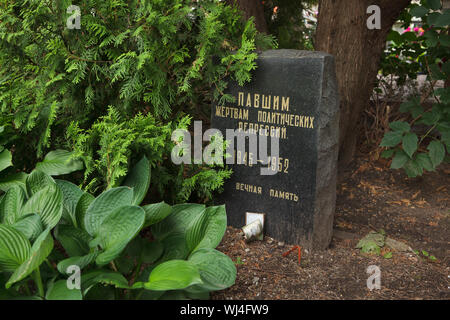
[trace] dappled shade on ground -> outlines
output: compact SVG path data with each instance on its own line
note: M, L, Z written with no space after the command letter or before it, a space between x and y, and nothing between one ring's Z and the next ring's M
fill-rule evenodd
M437 172L429 172L418 178L410 179L402 172L390 170L384 161L369 162L362 156L355 163L352 174L338 184L338 195L334 229L339 231L333 239L330 249L320 252L302 252L302 261L299 267L297 255L293 253L284 258L282 254L297 244L284 244L267 237L261 242L244 243L240 230L229 228L222 243L218 249L227 254L237 263L238 274L236 285L226 290L212 294L214 299L449 299L448 282L450 245L449 247L450 203L450 168L449 164L441 166ZM384 229L387 236L405 243L415 250L421 252L419 256L412 252L393 252L391 259L386 259L381 255L363 255L355 246L361 238L371 231L378 231ZM366 284L368 276L366 269L371 265L378 265L381 270L381 290L368 291ZM437 260L433 261L422 255L422 249L427 254L435 256ZM385 254L389 249L383 248L381 252Z

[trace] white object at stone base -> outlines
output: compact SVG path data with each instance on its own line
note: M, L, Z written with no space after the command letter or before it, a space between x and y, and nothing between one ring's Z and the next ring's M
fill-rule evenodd
M264 223L264 214L246 212L246 224L242 229L244 233L245 240L248 242L254 240L263 240L264 234L263 235Z

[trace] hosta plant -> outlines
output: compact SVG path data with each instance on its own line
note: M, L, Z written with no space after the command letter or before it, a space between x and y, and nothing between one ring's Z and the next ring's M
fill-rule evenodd
M73 158L73 153L65 150L55 150L48 153L42 161L37 163L34 171L33 172L37 177L36 170L49 176L57 176L71 173L83 169L83 163L79 160ZM25 188L25 182L30 175L23 172L15 172L11 162L12 156L10 152L5 149L0 154L0 193L8 191L10 187L19 185L23 188Z
M224 206L207 208L203 205L189 204L170 206L164 202L140 206L150 185L150 164L144 156L130 172L120 187L112 188L95 197L81 190L78 186L63 180L55 180L45 173L37 170L28 176L24 188L16 185L8 190L0 207L0 283L3 287L0 291L0 298L77 299L178 299L183 298L200 299L207 298L210 291L225 289L235 283L236 269L230 258L215 249L224 235L226 226L226 215ZM75 270L80 271L79 285L68 285Z

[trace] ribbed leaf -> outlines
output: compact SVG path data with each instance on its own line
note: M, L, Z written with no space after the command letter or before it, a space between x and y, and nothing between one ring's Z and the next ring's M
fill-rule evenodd
M58 281L50 284L47 291L46 296L46 300L82 300L82 296L81 291L80 289L69 289L67 285L67 280L60 280Z
M85 291L84 300L99 300L103 301L108 300L116 300L116 291L114 287L109 286L105 286L101 284L96 284L98 285L95 285L87 291Z
M2 210L3 205L4 207L3 201L5 197L5 194L1 194L3 195L0 195L0 224L3 220L4 222L4 216L3 218L4 212L4 210Z
M84 218L86 213L89 206L95 199L95 197L90 194L85 192L80 198L76 206L75 214L76 216L77 226L84 229L85 230Z
M97 236L97 232L102 222L105 218L119 207L128 206L132 204L133 198L133 192L131 188L127 187L120 187L111 189L103 193L94 200L89 206L87 210L85 215L84 220L85 227L87 232L93 236Z
M25 190L26 186L25 183L28 176L28 174L22 172L18 172L20 173L17 173L0 177L0 190L5 192L9 190L12 186L17 185L21 187Z
M202 283L198 269L194 265L187 261L183 260L172 260L158 265L151 273L148 282L144 284L144 287L149 290L161 291L185 289L186 288L193 285Z
M190 262L198 268L203 284L197 285L187 290L192 292L222 290L234 285L236 278L236 268L232 260L226 255L214 249L204 248L198 250L192 254L188 261Z
M1 171L11 166L12 166L12 156L10 151L5 149L6 150L1 151L0 154L0 171Z
M103 265L108 263L118 257L122 251L141 229L143 226L145 219L145 212L141 207L135 206L126 206L117 209L106 217L102 222L98 230L98 238L93 241L98 242L104 251L97 257L96 262L99 265Z
M127 279L119 273L108 270L99 269L85 273L83 273L81 277L81 283L82 291L85 296L89 290L98 283L115 286L117 288L129 288Z
M31 248L30 254L27 260L20 265L15 271L6 284L6 288L8 288L15 283L25 278L41 265L41 264L47 257L51 252L53 248L53 239L50 233L50 228L48 228L38 237Z
M78 203L80 199L84 193L79 187L72 183L64 180L55 180L57 185L61 189L63 196L63 209L66 214L70 219L70 220L75 227L78 227L76 216L76 208Z
M47 174L52 176L57 175L62 175L67 174L83 169L83 165L82 161L76 160L72 160L72 152L64 150L57 150L49 152L45 157L44 160L36 165L36 169L41 171Z
M55 181L48 175L43 172L35 170L27 177L26 182L26 189L29 197L30 197L37 192L48 186L56 184L55 183Z
M194 225L190 229L187 234L187 241L189 249L194 248L192 252L201 248L216 248L221 241L224 235L226 230L227 220L225 206L221 205L223 206L209 207L205 210L203 214L205 217L204 225L205 226L201 227ZM199 242L192 242L197 241Z
M151 171L150 164L147 158L144 156L135 166L129 173L126 178L123 184L124 186L128 186L133 189L133 205L138 205L142 202L146 195L150 184L151 176Z
M21 209L25 199L25 193L21 187L15 185L8 190L0 204L0 217L2 217L2 222L6 224L12 224L16 222L20 216Z
M74 226L60 224L57 228L55 234L56 239L61 243L66 252L70 257L74 257L83 256L89 253L90 249L89 247L89 243L92 239L90 235L85 231L81 229L73 227Z
M12 226L0 225L0 271L6 271L11 272L17 269L23 262L27 260L30 254L31 250L31 245L30 243L23 234L16 230Z
M143 206L144 211L145 209L146 216L145 223L145 227L153 225L163 220L172 213L172 207L164 202L160 202L160 203L151 204Z
M43 223L46 228L52 228L57 225L61 218L63 210L63 198L61 190L54 184L46 187L34 193L32 197L27 201L22 209L21 215L27 215L25 214L35 213L39 214Z
M67 274L67 270L69 266L75 265L79 267L80 269L81 270L90 264L95 261L96 257L98 256L98 252L94 252L83 256L82 256L73 257L60 261L57 266L58 271L62 274Z
M160 222L151 227L152 233L157 239L161 240L166 237L172 233L185 233L198 216L202 214L205 209L205 205L195 204L180 204L172 207L172 213L166 218Z
M40 216L37 214L29 214L24 216L19 219L13 224L12 225L13 228L19 231L24 235L31 241L35 239L43 232L44 228L43 224L42 224Z
M202 214L198 216L187 231L186 234L186 243L190 252L192 252L202 240L205 234L208 220L208 215L206 214L207 208L206 210L202 212Z
M187 245L184 233L173 233L166 237L161 241L164 247L164 252L158 261L158 263L167 261L175 259L186 259L190 252Z

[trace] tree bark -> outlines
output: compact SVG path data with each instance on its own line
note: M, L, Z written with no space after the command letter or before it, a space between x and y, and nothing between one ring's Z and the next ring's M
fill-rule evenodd
M255 19L255 23L256 29L260 32L268 33L268 29L267 24L265 20L264 13L264 9L263 5L260 0L226 0L227 3L231 5L236 5L244 12L244 16L246 20L253 16Z
M340 135L340 151L339 160L341 168L347 166L352 160L356 152L358 122L368 104L375 82L382 53L385 47L387 35L401 12L410 2L410 0L347 0L343 1L333 0L319 0L319 9L318 25L316 35L316 50L326 52L336 56L336 70L339 87L341 106ZM366 13L369 5L378 5L381 10L381 29L368 30L367 19L372 15Z

